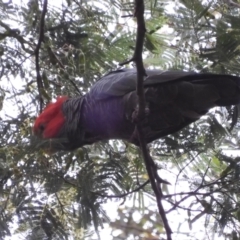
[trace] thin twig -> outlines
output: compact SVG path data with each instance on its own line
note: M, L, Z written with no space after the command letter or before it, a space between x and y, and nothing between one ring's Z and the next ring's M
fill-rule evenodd
M127 196L135 192L137 192L147 185L150 181L148 180L135 189L126 193L118 195L106 195L97 193L97 195L102 196L100 197L113 198L122 198Z
M57 199L61 209L62 213L62 215L65 214L64 207L64 206L60 200L56 192L55 195Z
M231 0L225 0L223 1L231 7L233 7L240 8L240 4L237 3Z
M43 85L42 79L40 71L39 56L39 52L41 47L41 43L44 42L44 27L45 17L47 10L47 8L48 0L44 0L43 6L40 23L40 29L38 42L35 51L35 61L36 69L37 85L39 93L40 107L40 112L42 111L43 105L43 99L42 95Z
M32 48L33 48L33 44L30 42L24 39L20 34L20 30L18 29L12 29L6 24L0 20L0 26L6 29L6 31L5 33L1 33L1 36L2 38L9 37L15 38L21 45L22 49L26 52L32 55L34 54L34 52L28 48L26 48L24 44L29 44L27 45L31 47Z

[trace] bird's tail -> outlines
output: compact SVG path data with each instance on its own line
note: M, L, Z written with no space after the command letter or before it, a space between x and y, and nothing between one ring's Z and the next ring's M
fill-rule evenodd
M203 115L207 113L210 108L217 106L225 106L236 105L240 103L240 78L226 75L208 74L194 74L180 78L175 81L172 81L145 89L146 96L146 101L149 105L150 112L149 121L152 128L158 130L159 128L168 130L173 127L175 132L175 127L180 128L198 119Z
M204 74L202 79L198 79L194 81L193 80L194 85L199 86L199 93L203 96L199 96L199 97L203 102L205 98L206 99L216 98L215 104L218 106L223 106L236 105L240 103L240 78L235 76L223 75L218 75L213 74L209 75L205 75L207 76L205 79ZM205 87L205 90L200 88L200 86Z

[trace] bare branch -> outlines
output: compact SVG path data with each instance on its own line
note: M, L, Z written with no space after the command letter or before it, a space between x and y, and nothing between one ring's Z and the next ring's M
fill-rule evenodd
M136 62L137 72L137 83L136 90L138 97L138 107L133 115L133 121L137 124L133 136L137 135L139 143L142 153L151 184L153 190L155 194L158 208L160 214L166 231L167 239L170 240L173 238L171 236L172 232L167 219L165 211L162 204L163 194L160 185L162 183L169 183L161 179L158 174L158 169L155 164L149 152L145 139L144 132L142 126L143 119L145 118L146 107L145 100L145 96L143 84L144 78L146 75L145 68L144 68L142 56L144 40L146 31L144 17L144 0L135 0L135 10L134 15L137 20L137 33L135 49L133 57L129 60L119 65L123 65L132 61Z
M240 4L238 4L238 3L231 0L223 0L223 2L224 2L231 7L233 7L240 8Z
M148 180L135 189L126 193L118 195L107 195L96 193L102 197L111 198L122 198L127 196L135 192L137 192L142 189L151 181Z
M18 29L12 29L6 24L0 20L0 26L4 28L5 28L6 32L5 33L1 33L0 35L1 39L3 39L7 37L11 37L14 38L20 43L23 50L31 55L35 54L34 53L33 50L31 50L27 48L26 48L24 44L29 44L27 45L31 47L32 48L33 48L33 44L24 39L20 34L20 30Z
M42 111L43 105L43 100L42 96L43 84L41 75L40 70L39 58L39 54L41 46L41 43L44 42L44 25L45 17L47 10L47 8L48 0L44 0L43 6L40 23L40 29L38 42L35 51L35 62L36 68L37 84L39 93L40 107L40 112Z

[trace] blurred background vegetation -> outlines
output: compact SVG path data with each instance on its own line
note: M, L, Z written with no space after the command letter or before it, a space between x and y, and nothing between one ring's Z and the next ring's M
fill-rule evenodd
M49 155L32 143L31 127L40 110L39 95L36 78L35 51L39 38L43 0L7 1L0 0L0 239L85 239L165 239L165 230L158 214L153 192L149 184L144 184L148 179L141 155L136 147L125 142L117 141L102 142L81 148L73 152L63 152ZM177 133L158 140L150 145L151 153L158 166L160 176L170 182L171 186L162 185L164 196L164 204L169 222L173 232L173 239L240 239L240 174L239 133L240 127L238 115L239 108L237 107L218 108L211 111L206 117ZM134 8L133 1L125 0L65 0L60 1L49 1L45 18L44 41L41 46L39 57L41 78L44 88L41 93L45 104L55 99L59 95L75 96L84 94L98 78L108 71L118 68L118 63L128 59L132 56L135 44L136 23L132 16ZM165 69L180 69L188 71L223 73L235 75L240 75L240 1L222 0L145 0L145 14L147 30L144 52L144 66Z

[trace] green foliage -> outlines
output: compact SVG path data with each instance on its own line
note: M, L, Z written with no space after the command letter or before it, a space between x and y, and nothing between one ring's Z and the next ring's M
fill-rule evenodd
M112 230L120 229L119 238L129 239L140 236L148 239L159 236L164 237L164 230L156 210L151 185L144 185L148 179L142 159L137 148L129 144L115 140L87 146L70 153L49 154L42 150L38 141L32 137L31 128L35 117L39 110L39 94L36 81L35 56L34 52L39 38L42 1L32 0L25 2L0 1L0 77L0 120L0 239L17 233L27 239L95 239L93 233L101 230L110 221ZM239 239L239 178L240 174L239 157L225 152L237 152L239 139L238 107L224 109L215 109L206 117L177 133L154 142L151 146L151 153L158 166L161 177L171 182L172 186L162 186L165 197L164 202L171 223L178 221L179 229L173 228L175 240L181 233L181 226L187 223L189 234L184 235L184 239L195 239L194 228L199 222L206 230L223 236L227 239ZM125 17L133 14L133 5L131 1L112 0L102 1L83 1L73 0L55 6L50 0L45 20L44 41L40 50L40 71L44 87L41 93L46 103L60 95L75 96L87 92L92 84L106 71L116 68L118 63L130 58L134 50L135 42L136 22L130 17ZM147 31L144 52L146 66L154 66L165 69L172 68L223 73L239 74L239 8L223 5L218 1L203 3L203 1L180 1L173 7L169 7L172 1L158 1L150 0L145 2L146 6L145 14ZM113 198L122 204L116 220L108 219L110 210L106 207ZM129 207L128 195L133 196L133 208ZM132 220L126 232L125 218ZM138 220L131 216L135 212L142 215Z

